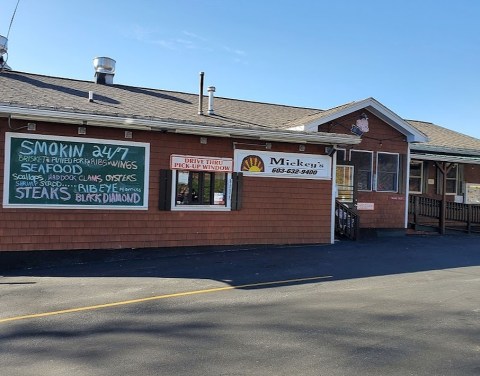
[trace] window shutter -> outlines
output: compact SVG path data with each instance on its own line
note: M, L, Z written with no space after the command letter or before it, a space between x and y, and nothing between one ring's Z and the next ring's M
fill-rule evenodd
M236 172L232 173L232 188L231 209L232 211L236 211L241 210L242 206L242 202L243 182L243 173L239 172Z
M160 174L159 195L160 195L159 200L159 209L163 211L171 211L172 189L172 170L160 170Z

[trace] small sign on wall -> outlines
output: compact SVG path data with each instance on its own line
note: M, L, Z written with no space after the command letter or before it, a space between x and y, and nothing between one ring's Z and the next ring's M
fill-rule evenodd
M374 210L374 203L357 203L356 208L357 206L357 210Z
M222 158L201 156L179 155L171 155L170 160L170 167L175 170L178 169L182 170L201 171L224 172L233 172L233 160L230 158Z
M480 204L480 184L468 183L466 185L465 198L467 199L465 200L467 204Z
M324 155L271 152L236 149L234 153L234 171L241 172L246 176L303 179L318 179L331 180L331 157Z

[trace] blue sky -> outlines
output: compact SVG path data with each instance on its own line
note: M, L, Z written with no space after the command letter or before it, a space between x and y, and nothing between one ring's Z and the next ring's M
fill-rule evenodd
M21 0L10 31L8 63L14 70L92 81L94 73L92 61L95 56L109 56L117 61L115 83L185 92L198 92L198 72L205 71L205 84L217 86L217 96L264 102L325 109L372 96L403 118L429 121L480 139L480 0L391 0L340 0L334 1L312 0L139 0L135 1L93 0L72 1L60 0ZM6 36L17 0L0 0L0 35Z

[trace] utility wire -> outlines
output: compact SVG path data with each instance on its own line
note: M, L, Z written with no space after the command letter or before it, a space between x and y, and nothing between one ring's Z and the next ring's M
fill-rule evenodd
M8 39L12 25L17 9L19 4L20 0L18 0L14 11L10 22L9 28L7 34L7 41Z

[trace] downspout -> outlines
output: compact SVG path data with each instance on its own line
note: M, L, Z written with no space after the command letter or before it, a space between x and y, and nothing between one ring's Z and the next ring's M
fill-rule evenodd
M445 225L446 219L446 205L447 195L446 197L447 174L450 169L451 168L447 167L446 162L442 162L442 189L443 187L442 198L440 216L440 234L444 235L446 231Z
M405 209L405 229L409 228L408 227L409 206L409 186L410 170L411 156L411 152L410 143L408 143L407 146L407 159L406 164L407 164L406 168L406 172L405 185L406 185L405 190L405 204L406 202Z
M332 174L331 172L332 177L331 204L331 236L330 243L334 245L335 239L335 211L336 195L337 191L336 178L336 153L334 153L330 156L332 159L332 164L331 162L332 170ZM336 145L332 145L332 148L335 148Z

